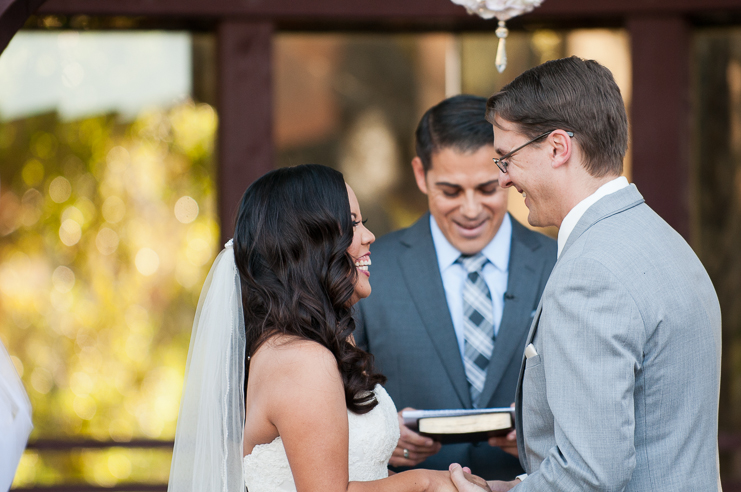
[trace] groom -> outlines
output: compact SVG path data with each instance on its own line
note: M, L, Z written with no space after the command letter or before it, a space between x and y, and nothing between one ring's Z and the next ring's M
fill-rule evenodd
M490 124L486 120L486 99L471 95L459 95L443 100L424 113L415 132L417 156L411 162L419 189L427 195L429 211L410 227L384 236L371 246L374 294L358 303L355 339L359 346L369 351L388 380L385 387L398 408L436 409L509 406L514 400L521 356L531 320L556 258L556 242L523 226L507 213L508 191L498 186L499 171L491 160L494 153ZM401 425L399 442L390 462L392 466L446 469L454 461L470 467L474 473L491 478L508 478L523 472L516 457L509 454L515 442L500 437L487 443L439 444ZM477 258L472 272L464 265Z
M527 337L515 404L519 457L528 475L521 481L489 483L494 490L541 491L673 491L720 490L717 440L721 342L721 321L718 300L707 273L687 243L647 205L636 187L620 176L628 139L627 120L620 92L609 70L595 62L574 57L548 62L524 73L487 101L487 118L493 125L500 185L515 188L525 197L530 225L558 227L558 258ZM450 467L462 490L482 490L463 481L458 464Z

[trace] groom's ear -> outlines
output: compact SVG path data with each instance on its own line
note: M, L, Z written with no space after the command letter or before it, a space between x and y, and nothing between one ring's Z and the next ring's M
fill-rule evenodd
M568 162L572 155L573 148L574 144L571 137L562 130L555 130L548 138L548 144L550 145L552 156L551 165L553 168L557 168Z
M423 164L421 159L416 155L412 160L412 166L416 182L418 187L422 193L427 194L428 192L426 180L426 172Z

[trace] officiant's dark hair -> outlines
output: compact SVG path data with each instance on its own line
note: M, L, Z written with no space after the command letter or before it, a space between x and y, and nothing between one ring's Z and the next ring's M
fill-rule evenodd
M487 106L487 120L497 126L497 117L516 124L527 139L532 139L546 132L558 129L575 132L574 139L582 150L585 168L593 177L600 177L610 174L621 175L628 142L628 121L621 93L609 69L592 60L586 60L574 56L567 58L549 61L524 72L488 99Z
M461 153L475 152L484 145L493 145L493 138L492 125L486 119L486 98L472 95L458 95L444 100L426 111L418 124L415 135L416 147L416 153L422 162L425 173L432 168L432 155L446 148L452 148Z
M328 167L310 164L274 170L261 177L248 188L242 198L235 226L234 243L235 261L240 273L246 336L246 353L249 357L271 336L282 334L288 337L314 341L329 349L334 355L343 380L347 408L358 414L365 414L377 405L373 390L376 384L383 384L386 378L374 371L372 356L351 343L350 336L355 328L350 302L358 276L353 257L347 252L353 240L354 227L347 189L342 173ZM249 376L249 360L245 373Z

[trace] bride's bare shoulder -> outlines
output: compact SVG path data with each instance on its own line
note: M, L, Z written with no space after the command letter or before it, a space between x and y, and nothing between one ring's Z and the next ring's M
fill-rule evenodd
M328 379L334 381L341 380L335 357L329 349L316 342L296 337L279 334L271 337L251 356L250 365L250 378L252 382L253 376L270 378L273 383L284 379L296 382L310 380L315 378Z

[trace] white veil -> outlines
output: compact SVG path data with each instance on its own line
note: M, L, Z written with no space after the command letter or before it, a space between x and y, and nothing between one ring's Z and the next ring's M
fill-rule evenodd
M245 329L241 298L240 278L236 266L231 239L214 262L202 289L194 321L186 367L183 391L178 419L168 488L168 492L244 492L245 488L242 474L243 432L245 413L244 381L245 375Z
M33 427L31 416L31 404L16 370L2 342L0 342L0 437L0 486L0 490L9 490L21 457L26 446L27 440Z

